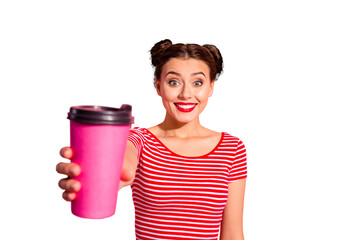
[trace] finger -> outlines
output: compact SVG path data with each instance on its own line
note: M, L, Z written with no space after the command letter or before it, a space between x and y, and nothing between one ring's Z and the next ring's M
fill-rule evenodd
M67 175L71 177L73 177L77 176L81 173L81 169L80 166L74 163L65 163L61 162L56 165L56 170L58 173Z
M71 148L69 147L63 147L60 151L60 155L64 158L71 159L73 155L73 152Z
M75 200L76 196L76 193L72 192L69 192L65 191L62 196L64 200L68 201L72 201Z
M68 192L78 192L81 188L81 183L79 181L72 179L66 178L59 180L59 187L62 189L67 191Z

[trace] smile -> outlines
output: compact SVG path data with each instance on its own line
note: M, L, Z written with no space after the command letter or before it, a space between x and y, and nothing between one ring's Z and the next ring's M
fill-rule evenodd
M182 112L190 112L194 110L197 104L198 103L184 103L180 102L178 103L174 103L178 110Z

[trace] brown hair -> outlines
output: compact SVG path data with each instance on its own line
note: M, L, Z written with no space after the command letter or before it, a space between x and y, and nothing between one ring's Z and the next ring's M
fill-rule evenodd
M182 58L187 59L192 58L203 61L209 66L210 70L210 77L211 81L215 81L222 72L223 70L223 61L222 56L219 50L216 46L208 44L201 46L197 44L183 44L181 43L177 44L173 44L169 39L165 39L155 44L150 51L152 64L155 68L154 74L155 78L160 79L161 72L163 67L166 62L172 58Z

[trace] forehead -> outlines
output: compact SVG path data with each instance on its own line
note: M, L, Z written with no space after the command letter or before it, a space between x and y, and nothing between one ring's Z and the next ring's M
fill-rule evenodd
M204 61L195 59L193 58L186 59L180 58L173 58L168 61L164 65L161 73L166 75L169 71L174 71L183 74L189 74L197 72L202 72L207 76L205 77L209 77L210 72L210 68L208 66Z

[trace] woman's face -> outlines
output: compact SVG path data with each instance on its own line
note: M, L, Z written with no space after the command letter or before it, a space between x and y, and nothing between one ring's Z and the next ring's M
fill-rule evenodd
M209 98L213 92L214 81L210 81L210 70L207 64L203 61L191 58L190 59L174 58L171 59L163 66L161 74L160 80L156 79L156 86L158 95L162 97L163 104L168 114L170 114L173 118L179 122L186 123L198 118L200 114L204 109L207 104Z

